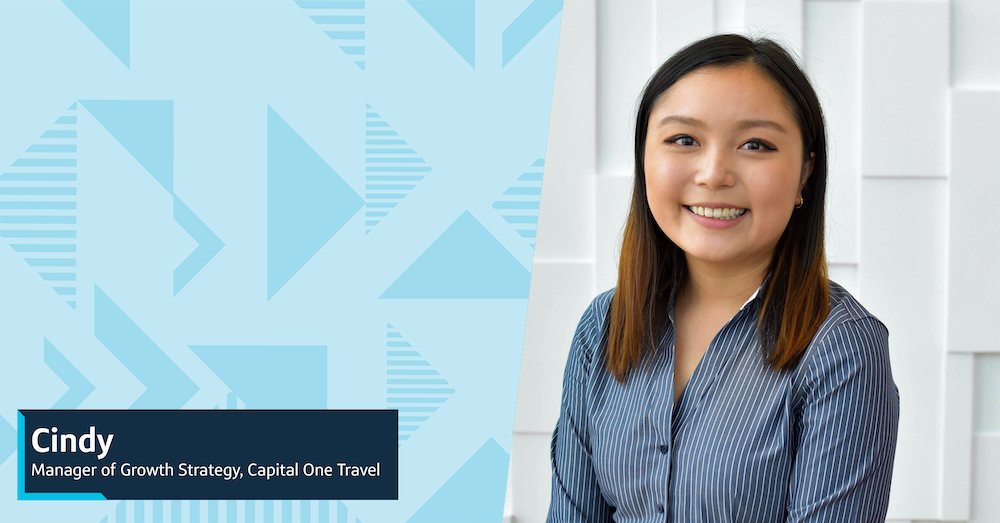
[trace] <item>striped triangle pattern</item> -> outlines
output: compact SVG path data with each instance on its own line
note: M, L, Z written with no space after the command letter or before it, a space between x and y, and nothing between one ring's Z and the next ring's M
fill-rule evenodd
M363 71L365 67L365 1L336 1L296 0L296 4L308 13L313 22L321 27L324 32L340 49L351 60Z
M0 173L0 238L4 238L51 287L55 293L63 298L69 307L76 309L77 195L77 103L73 103L62 116L58 117L25 152L23 157L16 159L7 171Z
M398 438L400 446L452 395L456 391L430 364L419 352L414 349L392 325L387 323L387 409L398 409Z
M389 124L366 103L366 198L366 235L418 184L431 169Z
M493 208L499 211L506 222L511 225L520 236L528 241L530 246L534 250L537 227L544 162L544 157L533 162L501 196L497 201L493 202Z

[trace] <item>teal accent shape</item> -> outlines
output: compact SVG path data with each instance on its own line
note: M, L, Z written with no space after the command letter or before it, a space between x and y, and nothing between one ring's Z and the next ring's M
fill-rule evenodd
M475 68L475 0L407 0L407 2L469 65Z
M467 209L406 269L380 297L380 299L527 299L531 274L518 261Z
M126 0L63 0L63 4L70 9L79 20L122 62L126 67L130 69L130 2Z
M325 409L327 405L327 346L201 345L190 345L190 349L243 401L248 409Z
M173 156L174 152L173 121L173 100L80 100L80 102L117 141L171 194L173 194Z
M54 409L76 409L96 389L93 385L47 338L44 338L43 361L69 388L50 408Z
M224 243L174 194L174 219L198 243L198 247L174 270L174 296L223 248Z
M269 300L331 239L364 204L364 200L268 105L267 134L267 186L268 204L267 227L267 283Z
M562 8L562 0L535 0L502 32L502 66L506 66L555 16Z
M95 284L94 295L94 334L147 389L130 407L134 409L157 409L180 408L199 390L198 386L152 341L111 298Z
M2 465L13 453L16 447L17 431L0 415L0 465Z
M509 454L491 437L475 454L471 457L408 519L406 523L438 523L442 521L500 521L502 517L509 460Z
M70 110L76 110L77 108L77 102L75 102L67 109Z
M47 493L25 493L24 484L25 459L24 441L24 437L17 437L18 461L17 468L18 480L18 485L17 500L106 500L105 496L101 493L71 492ZM25 434L25 422L23 413L18 410L18 425L17 434Z

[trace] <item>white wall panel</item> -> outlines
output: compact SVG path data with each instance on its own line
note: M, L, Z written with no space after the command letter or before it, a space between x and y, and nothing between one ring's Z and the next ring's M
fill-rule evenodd
M513 490L515 523L544 523L549 505L551 489L551 479L550 450L551 432L545 435L525 434L514 434L511 455L513 476L517 479L512 486Z
M948 351L1000 351L1000 284L1000 221L985 216L983 210L996 208L997 197L1000 193L1000 166L997 162L997 148L1000 142L1000 92L956 91L952 93L952 151L951 162L949 251L955 254L950 258L949 275Z
M971 494L973 415L974 389L973 385L974 369L974 356L970 354L947 354L945 358L945 378L943 411L941 494L941 518L949 520L967 520L970 514Z
M634 177L630 176L598 176L596 188L596 279L599 292L616 286L617 281L617 271L623 232L631 202Z
M746 4L745 0L714 0L714 14L715 28L717 33L730 32L734 32L739 33L743 31L745 18L745 10Z
M946 110L949 75L949 5L945 2L872 1L862 3L863 34L862 61L862 175L893 176L944 176L946 172Z
M535 250L536 258L588 258L593 256L594 198L593 176L596 171L596 81L580 81L581 78L594 79L596 74L596 6L594 0L577 0L565 3L562 16L554 86L554 92L559 94L553 97L543 182L543 188Z
M861 179L861 223L878 224L866 229L862 235L859 268L860 301L887 326L894 379L900 391L900 423L889 516L904 519L925 519L937 517L938 512L941 441L941 394L943 383L944 326L945 216L945 180L941 179Z
M653 0L633 0L627 8L623 8L620 0L597 0L597 88L598 96L597 128L598 174L626 174L631 171L633 164L634 117L643 86L653 70L653 41L654 37Z
M858 297L860 294L858 284L858 269L857 265L851 264L828 264L829 279L841 285L853 296Z
M953 87L1000 89L1000 3L995 0L952 0L951 5L953 34L952 39L952 83Z
M805 24L804 58L806 70L817 92L827 125L828 151L828 164L826 230L826 249L828 260L834 263L856 263L858 258L858 187L860 175L860 140L861 8L859 3L838 1L807 1L804 8Z
M977 435L974 440L974 474L973 478L974 490L974 501L970 523L995 523L1000 521L1000 504L997 500L1000 489L1000 435Z
M535 260L531 284L514 425L514 432L551 433L556 423L560 407L562 376L572 339L579 320L596 293L592 264L549 262Z
M656 13L655 49L654 64L656 68L683 47L699 39L713 34L714 22L714 3L709 1L693 2L685 0L656 0L654 5Z
M803 0L745 0L744 13L744 21L745 31L752 35L760 35L774 39L780 43L796 56L801 56L803 37Z
M976 373L975 380L976 400L975 431L979 434L991 434L1000 437L1000 355L990 354L980 354L975 356L976 362ZM1000 462L996 462L997 467L1000 468Z

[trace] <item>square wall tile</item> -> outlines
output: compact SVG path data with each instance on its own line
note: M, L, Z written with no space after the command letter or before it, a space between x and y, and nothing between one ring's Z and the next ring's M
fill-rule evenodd
M862 3L862 169L864 176L919 176L942 177L946 175L946 110L949 82L950 16L948 3L944 1L872 1Z
M948 350L960 352L1000 352L1000 300L1000 268L996 262L1000 257L1000 222L983 212L996 207L996 197L1000 192L1000 166L997 162L996 147L1000 140L1000 91L954 91L952 97L950 200L949 213L949 267Z

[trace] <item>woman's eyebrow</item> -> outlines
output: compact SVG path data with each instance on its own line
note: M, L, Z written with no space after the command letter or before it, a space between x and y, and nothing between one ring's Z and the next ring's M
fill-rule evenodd
M784 128L776 122L769 120L759 119L740 120L736 124L737 129L742 130L757 127L771 128L779 132L787 134ZM701 128L706 127L705 123L698 119L681 115L668 115L659 121L658 127L661 127L669 123L674 122Z
M747 129L755 127L763 127L770 128L782 133L786 133L784 128L776 122L768 120L754 119L756 120L742 120L737 123L739 129Z

